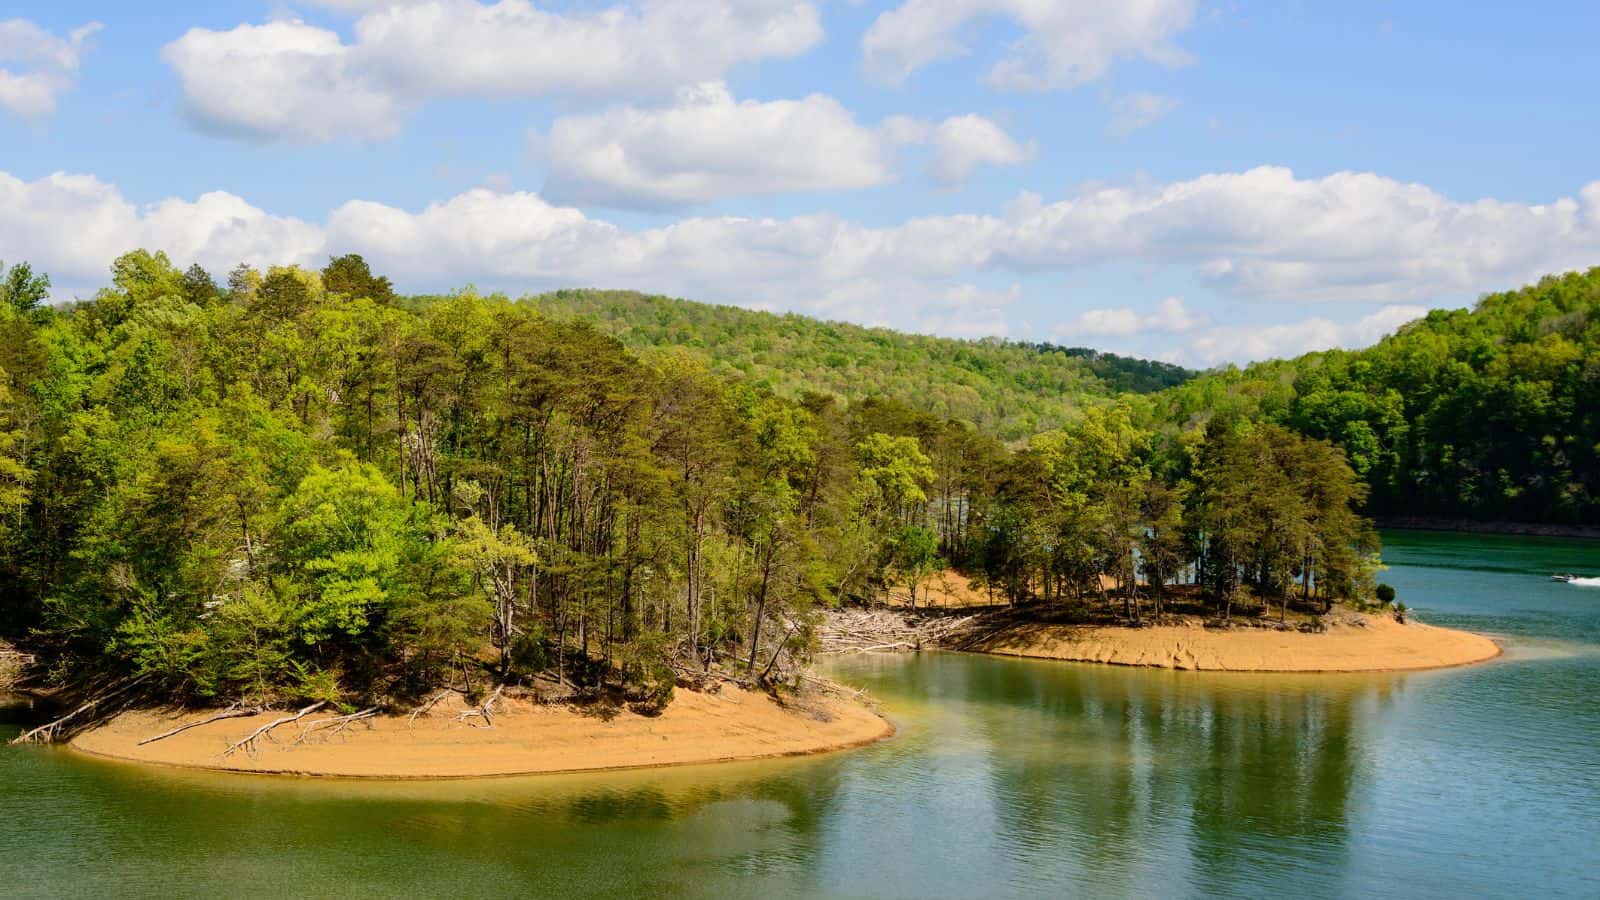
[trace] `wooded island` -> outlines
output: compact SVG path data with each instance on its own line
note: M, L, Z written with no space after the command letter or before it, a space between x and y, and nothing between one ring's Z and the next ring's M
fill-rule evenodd
M1363 502L1429 511L1595 523L1600 473L1600 269L1484 300L1474 313L1435 313L1371 349L1201 375L1057 347L915 338L778 316L758 364L719 359L717 321L761 314L711 313L699 339L678 347L630 339L613 314L594 321L549 308L548 298L400 297L357 256L333 258L324 269L237 267L221 285L202 269L139 250L114 263L111 286L78 304L47 305L48 282L22 264L7 270L0 298L0 634L39 660L28 677L71 698L67 718L33 737L61 739L126 709L162 704L215 709L218 723L344 731L379 717L438 716L476 728L556 702L646 720L670 715L675 689L745 703L779 703L823 723L853 720L860 728L742 753L686 753L675 762L848 746L889 730L805 673L827 611L880 604L897 590L916 608L932 575L952 567L1017 617L1110 627L1247 620L1315 637L1338 609L1404 621L1404 604L1378 590L1378 541ZM984 402L970 418L942 415L894 382L893 371L933 358L972 373L1009 358L1056 373L1056 389L1030 413L1036 430ZM782 351L788 340L835 341L846 368L889 357L885 378L857 393L838 377L805 379L815 359ZM911 370L908 385L942 378Z

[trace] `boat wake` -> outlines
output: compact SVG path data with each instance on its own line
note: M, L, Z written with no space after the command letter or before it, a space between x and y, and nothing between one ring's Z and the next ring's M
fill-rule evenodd
M1579 577L1568 580L1566 583L1576 586L1596 588L1600 588L1600 577Z

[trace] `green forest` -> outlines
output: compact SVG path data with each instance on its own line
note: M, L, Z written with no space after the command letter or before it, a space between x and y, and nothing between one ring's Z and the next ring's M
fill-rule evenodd
M1309 437L1329 440L1344 448L1354 469L1370 484L1370 512L1380 516L1412 516L1588 526L1600 525L1600 268L1545 278L1526 288L1483 297L1471 310L1435 310L1371 347L1355 351L1334 350L1211 373L1155 396L1150 420L1182 428L1220 413L1282 425Z
M903 333L883 329L618 291L565 290L521 299L550 318L587 320L641 353L687 353L703 360L712 373L730 375L791 398L818 390L856 399L873 396L902 402L942 418L960 419L1006 441L1021 440L1071 421L1085 401L1128 393L1146 393L1183 383L1197 373L1173 365L1077 348L989 339L961 340Z
M194 701L416 697L439 685L550 677L567 684L620 691L646 707L668 703L680 672L716 668L768 686L789 682L813 650L820 611L846 602L870 602L952 565L1010 602L1084 610L1130 623L1158 614L1181 584L1216 616L1321 613L1336 599L1373 599L1378 545L1362 505L1594 522L1600 269L1484 300L1474 312L1438 313L1367 351L1323 354L1196 377L1159 365L1016 344L938 340L628 295L566 293L520 301L468 292L404 298L357 256L335 258L323 269L237 267L221 283L203 269L137 250L115 262L108 286L86 301L50 306L48 279L19 263L0 281L0 635L49 659L60 681L100 673Z
M1167 432L1194 428L1217 414L1276 424L1341 446L1370 487L1369 511L1380 516L1600 526L1600 274L1599 270L1548 277L1533 286L1485 297L1472 309L1437 310L1367 349L1329 351L1206 372L1086 350L1007 342L950 340L622 292L564 291L524 299L552 317L586 319L641 351L688 349L717 371L796 397L805 390L827 390L856 402L872 396L896 400L938 417L959 419L1012 445L1074 421L1081 409L1121 395L1137 409L1141 426Z

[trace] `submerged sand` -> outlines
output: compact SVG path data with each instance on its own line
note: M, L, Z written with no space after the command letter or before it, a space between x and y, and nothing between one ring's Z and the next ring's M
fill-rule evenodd
M1485 661L1499 656L1502 650L1493 640L1478 634L1413 622L1401 624L1391 616L1351 614L1319 633L1259 627L1212 628L1197 622L1136 628L1030 623L1007 625L968 644L964 649L1003 655L1175 669L1274 672L1336 672L1399 671L1449 667Z
M496 702L492 728L459 719L466 706L453 696L410 723L406 715L378 717L353 724L337 736L320 729L298 744L299 724L280 727L253 754L240 751L223 758L223 749L285 712L217 721L141 747L138 742L209 714L203 710L143 710L127 712L73 739L72 748L90 755L144 763L242 772L392 779L481 777L680 765L807 754L858 746L892 735L894 726L866 706L839 697L816 696L797 706L781 705L766 694L729 687L711 694L679 689L673 702L657 717L620 709L607 719L591 711L506 698Z

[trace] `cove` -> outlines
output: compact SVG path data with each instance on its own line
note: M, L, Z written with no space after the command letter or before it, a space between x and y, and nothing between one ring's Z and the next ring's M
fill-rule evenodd
M1505 642L1506 657L1477 667L1411 674L1287 675L1175 672L937 653L828 659L827 674L870 689L901 729L891 741L822 757L635 772L427 783L312 781L164 770L98 761L61 749L0 747L0 885L7 896L114 895L181 897L235 893L500 896L1208 896L1421 897L1600 896L1600 591L1549 582L1551 571L1600 572L1600 543L1398 532L1385 535L1386 580L1427 622L1491 633ZM13 710L0 735L14 734L27 713Z

